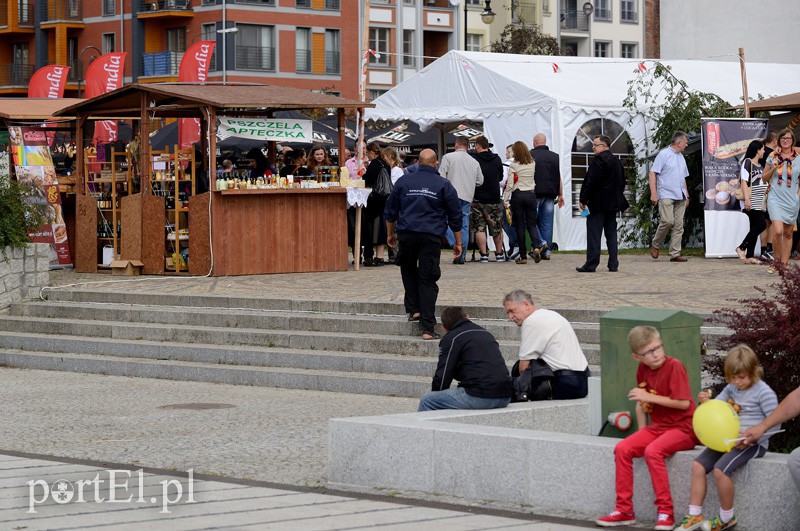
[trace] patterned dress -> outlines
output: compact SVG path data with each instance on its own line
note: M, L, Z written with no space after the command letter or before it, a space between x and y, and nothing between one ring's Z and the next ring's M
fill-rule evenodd
M767 159L767 163L777 168L771 177L770 186L767 198L767 207L771 220L780 221L786 224L795 224L800 208L800 198L798 198L798 188L800 184L800 157L794 151L790 157L783 157L774 151Z

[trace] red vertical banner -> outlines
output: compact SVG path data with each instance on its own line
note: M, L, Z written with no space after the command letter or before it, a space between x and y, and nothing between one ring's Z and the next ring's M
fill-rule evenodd
M64 97L65 87L68 73L70 69L68 66L54 65L48 65L37 70L33 75L29 83L28 94L28 98L37 98L60 99Z
M96 59L89 65L86 75L86 98L92 98L120 88L123 81L126 52L114 52L102 55ZM95 144L100 143L115 142L118 137L118 127L116 121L101 121L95 123L95 130L93 140Z
M215 41L199 41L191 46L184 54L179 67L179 82L187 82L204 83L207 77L210 61L215 45ZM178 134L180 149L190 149L192 145L200 140L200 120L195 118L179 119Z
M32 201L47 206L47 222L35 230L29 232L29 236L34 243L50 243L50 264L51 268L71 265L67 234L62 212L58 183L47 139L47 132L41 128L11 126L9 130L9 139L17 181L30 183L35 191Z

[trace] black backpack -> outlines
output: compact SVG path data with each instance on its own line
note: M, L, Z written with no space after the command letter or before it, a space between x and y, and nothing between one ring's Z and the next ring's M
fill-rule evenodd
M388 197L392 190L391 174L389 168L384 164L382 164L377 178L373 187L373 193L380 197Z
M515 363L511 370L512 382L514 393L512 397L512 402L552 400L552 384L555 376L551 368L542 359L534 359L521 375L519 371L519 360Z

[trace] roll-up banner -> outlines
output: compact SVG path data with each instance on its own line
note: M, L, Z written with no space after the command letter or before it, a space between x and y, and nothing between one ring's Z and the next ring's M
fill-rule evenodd
M186 82L205 83L209 68L209 64L215 45L215 41L200 41L189 47L182 57L179 69L179 82ZM200 141L200 121L196 118L180 118L178 126L178 136L180 149L190 149L195 142Z
M704 213L705 257L736 257L735 248L740 245L749 229L748 218L742 212L744 202L742 192L740 171L746 150L751 141L765 138L768 127L768 119L752 119L709 118L701 120L701 133Z
M63 217L57 177L48 145L46 131L42 128L9 126L9 142L15 168L17 181L31 183L35 195L30 199L38 204L47 205L48 220L39 228L29 232L29 236L34 243L45 243L50 245L49 258L51 269L70 266L71 262L66 229Z
M123 81L125 60L127 52L114 52L101 55L89 65L86 75L86 98L92 98L120 88ZM118 128L117 121L96 121L93 139L94 144L115 142L118 138Z

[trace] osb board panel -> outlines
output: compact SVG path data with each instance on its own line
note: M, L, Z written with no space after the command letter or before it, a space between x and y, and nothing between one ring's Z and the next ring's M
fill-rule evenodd
M98 259L97 242L97 201L88 194L77 194L76 199L75 243L74 266L76 272L97 272Z
M143 270L144 274L163 274L165 270L166 240L165 217L166 213L164 199L160 197L145 195L142 202L142 231L141 260L144 265Z
M211 197L211 193L205 193L200 195L191 196L189 200L189 273L192 275L207 275L211 266L211 261L209 235L209 213L208 208Z
M346 193L341 193L255 194L225 195L215 192L212 202L212 223L214 263L213 276L296 272L339 271L347 270Z
M121 259L128 260L141 260L142 224L141 208L142 200L142 194L137 194L121 197L121 238L120 247Z

